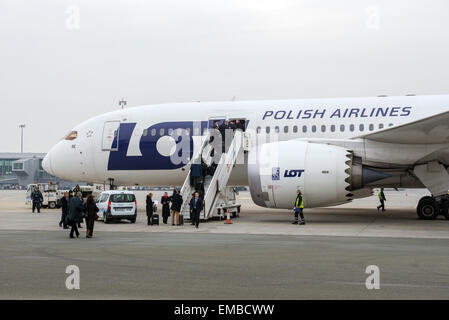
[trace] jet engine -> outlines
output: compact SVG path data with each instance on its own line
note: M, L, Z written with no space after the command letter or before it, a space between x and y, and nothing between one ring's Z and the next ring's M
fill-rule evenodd
M341 147L323 144L312 143L295 140L276 142L259 145L250 150L248 161L248 176L251 195L254 202L258 205L263 207L289 209L293 208L297 189L301 190L304 197L304 203L306 207L317 207L337 205L351 200L353 196L352 191L362 189L365 184L388 177L390 175L365 167L356 161L351 151Z

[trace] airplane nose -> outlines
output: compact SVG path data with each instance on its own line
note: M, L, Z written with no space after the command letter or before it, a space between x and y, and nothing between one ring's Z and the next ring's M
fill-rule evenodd
M44 158L42 164L43 169L48 173L52 175L54 175L51 164L51 152L49 152Z

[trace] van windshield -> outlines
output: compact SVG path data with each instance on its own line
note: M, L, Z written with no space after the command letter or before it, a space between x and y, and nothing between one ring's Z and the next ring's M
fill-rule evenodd
M135 200L135 195L131 194L112 194L109 201L117 203L118 202L134 202Z

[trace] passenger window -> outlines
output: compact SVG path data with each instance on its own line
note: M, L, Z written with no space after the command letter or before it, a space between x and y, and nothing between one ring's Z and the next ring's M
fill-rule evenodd
M312 125L312 130L311 128L312 132L316 132L317 128L316 129L316 125Z
M160 136L163 136L165 133L165 129L163 128L161 128L159 134L160 132Z
M156 134L156 129L152 128L154 129L151 129L151 136L155 136Z
M306 133L307 131L307 126L304 125L302 129L303 133Z
M323 125L321 127L321 132L326 132L326 127L327 126Z
M270 132L270 127L266 127L266 133L269 134Z
M288 126L284 126L284 133L288 133L289 127Z
M364 131L364 124L360 124L359 126L359 130L362 131Z
M171 135L173 134L173 129L171 128L168 129L168 134Z
M369 130L372 131L374 130L374 125L372 124L369 125Z
M330 127L331 132L335 132L336 130L336 126L335 125L331 125L331 129Z
M148 134L148 129L144 129L143 132L143 136L147 136Z
M190 128L186 128L186 134L189 135L190 135Z
M296 133L298 132L298 126L295 125L293 128L293 132Z
M345 131L345 125L340 125L340 131L343 132Z
M384 127L384 125L383 124L379 124L379 129L383 129Z
M278 133L280 132L280 130L278 126L275 127L275 132Z
M352 132L356 129L355 128L354 124L351 124L349 130L350 128L351 133Z
M394 124L392 123L390 123L389 126L390 127L394 126Z
M257 127L257 130L256 130L258 134L261 132L261 127Z

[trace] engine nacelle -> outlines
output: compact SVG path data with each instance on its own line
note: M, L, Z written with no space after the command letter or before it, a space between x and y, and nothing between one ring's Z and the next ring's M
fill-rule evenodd
M304 197L304 203L306 207L316 207L336 205L344 203L351 199L352 181L352 171L354 167L361 169L361 165L354 165L352 152L344 148L330 145L310 143L302 141L291 140L264 144L256 147L249 152L248 171L249 185L253 201L258 205L264 207L289 209L293 208L296 195L296 190L300 189ZM360 172L360 178L362 170L355 170Z

